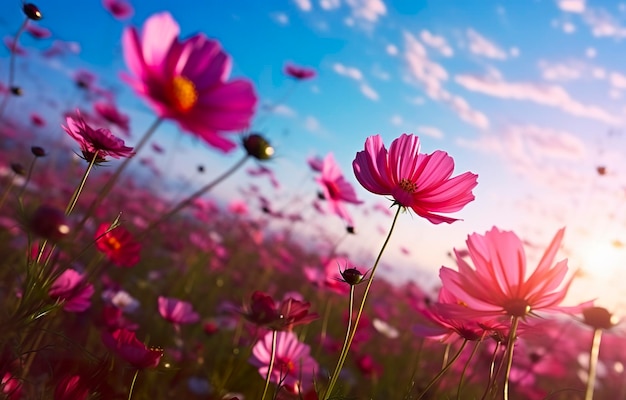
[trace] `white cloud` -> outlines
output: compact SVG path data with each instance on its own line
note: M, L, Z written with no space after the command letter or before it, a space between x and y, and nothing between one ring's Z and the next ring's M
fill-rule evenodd
M543 60L539 62L539 67L541 70L543 79L554 81L567 81L580 79L587 68L584 64L574 62L564 63L550 63Z
M626 76L620 73L616 72L612 72L609 76L609 81L614 88L621 89L626 89Z
M483 129L489 127L489 122L486 116L482 113L474 109L462 98L449 92L443 88L443 82L448 79L448 73L441 65L436 63L429 59L425 48L414 36L404 31L405 49L404 57L411 75L423 88L426 95L432 99L443 103L447 105L463 120L473 125Z
M307 116L304 121L305 130L306 129L312 132L319 132L321 129L321 125L320 123L315 117L311 116Z
M478 55L493 59L498 59L503 60L507 58L506 52L500 48L495 44L484 37L474 30L470 28L466 32L469 42L469 48L472 53Z
M610 13L603 9L599 8L600 9L590 9L584 12L583 16L583 20L591 27L593 36L598 37L607 37L622 38L626 37L626 30Z
M576 27L573 23L569 22L564 22L562 26L563 31L568 34L574 33L576 31Z
M572 13L583 13L585 10L585 0L558 0L557 5L562 11Z
M307 12L312 10L312 5L310 0L293 0L297 7L301 10Z
M444 137L442 136L444 136L443 132L439 129L435 127L429 126L418 126L417 128L417 132L424 135L439 139Z
M509 55L510 53L511 57L515 57L513 58L519 57L520 53L520 52L519 48L515 47L511 47L509 50Z
M345 0L349 7L350 6L352 10L352 15L357 19L361 19L370 22L376 22L379 17L386 15L387 10L385 5L382 0Z
M597 54L596 48L590 47L585 50L585 56L588 58L595 58Z
M396 114L394 114L391 118L390 120L391 124L395 126L399 126L403 124L403 119L400 115Z
M275 114L287 117L292 117L296 116L297 113L291 108L286 105L282 104L278 104L278 105L272 107L271 111Z
M496 132L492 132L481 135L478 139L458 138L455 142L460 146L477 151L496 155L518 176L553 189L573 189L580 181L580 177L574 169L580 166L587 157L587 145L572 133L565 131L530 124L528 125L508 125Z
M392 44L388 44L386 47L386 52L390 55L394 56L398 54L399 52L397 46L396 46Z
M425 44L437 50L441 54L446 57L450 57L454 54L453 50L443 36L438 36L433 34L426 30L422 30L420 33L420 37Z
M360 81L363 79L363 75L361 71L354 67L348 67L340 63L334 63L333 66L333 70L338 74L355 80Z
M339 8L341 4L341 0L320 0L319 3L321 8L325 10L331 10Z
M572 115L594 119L610 124L619 124L621 121L618 117L597 106L583 104L571 98L568 92L560 86L527 82L508 82L502 79L495 79L491 77L482 77L470 75L457 75L454 80L460 85L469 90L500 98L532 101L539 104L557 108Z
M377 101L379 98L379 96L377 92L367 84L363 82L360 86L361 93L366 97L370 99L371 100Z
M272 14L271 13L271 18L280 25L288 25L289 23L289 18L287 14L281 12L277 12Z

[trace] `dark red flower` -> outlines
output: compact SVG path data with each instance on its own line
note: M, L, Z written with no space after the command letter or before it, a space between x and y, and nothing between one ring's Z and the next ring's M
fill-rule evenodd
M96 232L96 248L107 256L108 259L115 264L122 267L131 267L138 263L140 259L141 244L134 239L131 234L126 228L119 226L109 231L110 224L104 223L99 226Z
M316 74L315 70L311 68L298 66L293 64L289 63L284 66L284 73L289 76L297 80L305 80L315 78Z
M150 348L138 340L134 331L121 328L112 332L104 331L102 334L102 340L106 347L133 366L139 369L154 368L158 366L164 351L158 348Z
M296 300L292 298L288 298L277 304L272 297L260 291L255 291L251 297L251 302L248 309L243 312L244 316L250 321L257 325L267 326L271 330L290 330L297 325L307 324L319 317L316 313L309 313L310 303Z

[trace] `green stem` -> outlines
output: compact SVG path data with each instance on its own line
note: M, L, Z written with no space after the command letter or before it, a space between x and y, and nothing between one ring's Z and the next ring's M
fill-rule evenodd
M325 394L325 399L328 399L337 380L342 367L345 360L345 355L343 355L348 353L343 351L348 345L350 339L350 335L352 327L352 322L354 303L354 285L350 285L349 300L349 309L347 327L346 334L338 362L333 373L330 381L329 386Z
M21 203L22 199L25 190L31 178L35 163L38 157L34 157L31 163L30 163L28 171L26 177L18 195L18 198Z
M247 154L230 168L221 175L201 188L185 199L180 202L168 212L164 214L158 219L149 225L138 237L142 237L150 232L158 225L191 204L198 198L212 189L240 168L247 160L249 157Z
M22 23L15 36L13 43L13 47L10 51L9 72L8 83L7 87L8 91L5 96L3 100L2 104L0 104L0 121L3 117L3 115L7 105L10 97L12 94L12 90L14 85L15 65L16 54L16 50L18 43L19 38L24 31L28 23L29 19L27 16Z
M265 384L261 400L264 400L268 390L272 372L275 360L276 345L277 331L273 329L272 334L271 355L267 373L266 376Z
M327 390L324 396L324 400L328 400L336 383L339 374L344 364L359 323L368 295L370 289L374 279L375 273L380 262L383 253L390 239L402 207L398 205L398 208L394 217L388 234L380 250L376 259L366 286L354 324L354 325L347 341L345 342L340 355L339 361L332 376Z
M416 399L419 400L423 398L430 389L449 369L459 357L461 354L468 341L467 339L464 339L458 351L457 352L440 371L429 383L426 387Z
M138 376L139 370L140 369L137 369L133 377L130 388L127 400L131 400L132 395L135 384Z
M460 400L461 398L462 387L464 382L464 378L468 367L470 363L477 351L479 347L482 342L482 337L480 340L476 341L475 345L466 363L465 364L461 374L457 391L457 400Z
M490 391L495 378L494 373L495 375L495 370L497 355L501 345L501 341L496 341L496 343L492 357L492 359L490 365L489 373L488 382L487 386L483 395L480 400L485 400L487 396Z
M11 176L11 179L7 187L0 200L0 208L1 208L9 194L14 185L16 175L15 174Z
M507 344L507 348L506 352L507 356L507 360L503 390L503 400L509 400L509 386L510 374L512 366L514 345L515 343L516 333L519 322L519 316L514 316L512 322Z
M92 158L88 165L87 169L86 169L78 186L75 190L65 210L65 215L70 215L74 208L83 189L87 179L97 159L99 151L97 149L92 157Z
M594 331L591 349L590 350L590 355L588 371L588 375L585 396L585 400L592 400L593 398L597 367L602 333L602 329L596 328Z

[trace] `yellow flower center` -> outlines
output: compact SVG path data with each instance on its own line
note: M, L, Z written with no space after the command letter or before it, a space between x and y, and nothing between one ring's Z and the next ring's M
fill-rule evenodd
M106 242L109 247L110 248L115 251L118 251L122 246L120 242L117 238L110 236L106 239Z
M417 190L417 184L405 178L406 179L402 179L399 183L400 188L409 193L415 193Z
M194 107L198 99L198 94L193 82L183 76L176 76L172 81L169 90L169 97L171 102L175 109L183 113L187 112Z

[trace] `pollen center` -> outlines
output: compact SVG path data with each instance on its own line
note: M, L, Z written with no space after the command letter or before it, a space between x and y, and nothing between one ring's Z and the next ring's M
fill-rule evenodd
M276 362L277 371L278 369L282 375L286 375L292 373L295 369L295 365L293 361L289 358L287 357L277 357L275 362Z
M409 193L415 193L417 190L417 184L407 179L402 179L399 183L400 188Z
M120 241L116 238L111 236L106 239L106 242L110 249L117 251L122 247Z
M170 85L169 96L170 100L175 109L184 113L190 110L197 103L198 95L194 83L183 76L175 76Z

